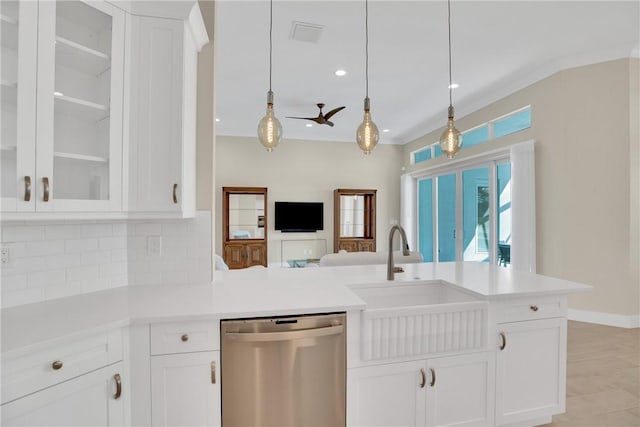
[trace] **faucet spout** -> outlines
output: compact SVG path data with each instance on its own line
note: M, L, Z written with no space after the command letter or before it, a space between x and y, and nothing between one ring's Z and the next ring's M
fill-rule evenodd
M410 254L405 231L400 225L394 225L390 230L389 234L388 251L387 276L387 280L391 281L395 279L394 278L395 269L393 255L393 238L396 231L399 231L402 241L402 247L403 255L407 256Z

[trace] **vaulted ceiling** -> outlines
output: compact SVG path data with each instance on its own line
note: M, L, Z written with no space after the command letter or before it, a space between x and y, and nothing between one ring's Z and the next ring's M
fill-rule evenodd
M640 1L464 1L452 0L453 81L461 86L452 92L458 118L562 68L637 55L640 36ZM332 141L355 141L356 128L362 120L363 101L365 94L365 1L277 1L273 2L273 68L272 87L275 94L275 111L284 128L284 138ZM373 119L382 131L381 143L403 144L445 124L448 100L447 39L447 3L443 1L397 1L369 0L369 90ZM217 135L256 136L257 123L264 113L269 82L269 1L220 0L216 2L215 66ZM326 103L325 112L342 105L348 107L334 116L335 127L323 126L302 120L287 119L286 116L317 116L319 102ZM294 22L322 27L317 42L291 40ZM348 73L340 78L333 73L342 68Z

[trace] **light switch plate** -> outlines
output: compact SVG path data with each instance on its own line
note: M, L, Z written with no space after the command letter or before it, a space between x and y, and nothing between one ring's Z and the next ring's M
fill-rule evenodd
M10 256L10 250L9 246L4 245L0 247L0 260L1 264L6 265L10 264L11 259Z

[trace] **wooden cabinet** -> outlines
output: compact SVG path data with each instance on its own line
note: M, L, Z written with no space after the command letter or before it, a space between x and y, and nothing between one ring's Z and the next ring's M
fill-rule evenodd
M498 347L496 365L496 425L514 424L529 420L548 417L565 411L566 365L566 350L567 322L565 317L504 323L498 325Z
M3 426L40 426L45 425L68 426L120 426L129 424L126 410L128 406L129 384L123 361L123 330L114 330L80 338L58 340L40 347L21 349L3 355L2 366L2 400L1 413Z
M486 352L416 361L387 364L350 369L348 375L348 407L349 425L358 426L388 425L423 426L461 425L476 426L493 424L494 397L494 363L493 354Z
M126 141L128 145L129 187L128 210L135 212L148 212L173 214L177 217L191 217L195 215L196 171L195 164L196 140L197 54L208 40L198 7L196 3L188 21L131 15L127 17L130 36L127 50L128 68L127 96L125 104L125 119Z
M122 204L122 104L124 59L125 15L123 11L104 1L88 2L45 1L35 2L2 2L3 39L2 54L3 115L2 144L2 210L6 212L107 212L121 210ZM6 26L10 36L4 38Z
M230 269L246 268L255 265L267 266L267 230L268 226L267 215L267 188L261 187L223 187L223 257L225 262Z
M350 252L366 251L368 252L376 252L376 196L377 190L347 189L335 189L334 194L334 253L343 250Z
M171 354L151 357L152 426L221 426L221 404L219 370L220 362L218 350L202 352Z

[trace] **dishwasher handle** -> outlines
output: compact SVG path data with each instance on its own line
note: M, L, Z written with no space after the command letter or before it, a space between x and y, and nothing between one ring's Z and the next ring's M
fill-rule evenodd
M337 325L335 326L285 331L279 332L263 332L253 333L231 332L226 332L225 336L229 339L240 342L264 342L287 341L299 339L312 338L342 334L344 330L344 325Z

